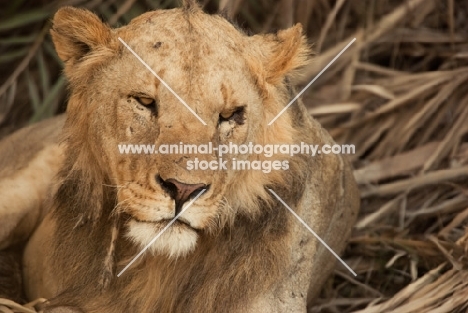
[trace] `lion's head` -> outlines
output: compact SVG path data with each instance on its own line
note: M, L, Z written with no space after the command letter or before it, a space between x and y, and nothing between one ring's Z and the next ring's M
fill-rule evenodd
M77 223L93 221L100 217L107 198L103 190L108 186L114 187L116 198L113 213L125 216L126 236L143 248L197 195L206 190L150 248L155 252L178 258L193 250L201 232L213 234L230 223L239 215L255 218L272 198L264 186L286 186L301 173L297 170L232 170L232 159L266 161L263 154L225 154L222 160L227 160L226 169L211 170L187 169L187 161L219 161L219 151L203 154L176 153L170 154L128 154L119 152L119 144L168 145L225 145L294 143L302 138L292 123L294 110L287 111L271 126L267 125L284 107L291 98L289 83L308 59L309 49L299 25L272 35L248 36L220 16L205 14L195 7L145 13L124 27L111 29L90 12L73 8L62 9L54 17L52 35L58 54L65 64L65 73L69 80L71 92L64 138L68 145L66 166L63 175L66 180L80 181L80 185L57 194L80 194ZM279 156L273 160L288 161L288 156ZM187 104L189 109L171 91L168 86ZM132 49L141 59L137 58L128 48ZM141 61L150 66L151 72Z

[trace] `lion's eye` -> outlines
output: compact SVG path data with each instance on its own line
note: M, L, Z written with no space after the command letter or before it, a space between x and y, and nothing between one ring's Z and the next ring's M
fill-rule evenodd
M151 98L143 97L135 97L136 100L141 104L148 107L156 105L155 104L155 100Z
M152 111L154 113L155 113L157 109L156 104L156 100L152 98L148 97L140 96L133 96L134 99L141 105Z
M242 107L238 107L233 111L226 112L220 113L219 118L219 123L233 121L237 124L241 125L244 124L245 120L245 108L243 105Z

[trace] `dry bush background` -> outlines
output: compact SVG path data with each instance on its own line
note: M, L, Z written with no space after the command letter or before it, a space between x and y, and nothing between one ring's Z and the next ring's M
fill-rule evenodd
M359 275L354 277L339 265L310 312L466 312L468 308L468 275L467 271L468 237L466 230L468 215L468 1L462 0L200 0L206 11L213 14L223 9L243 28L255 33L273 31L301 22L317 54L300 84L305 85L355 36L357 40L305 93L304 100L312 115L324 125L339 143L356 144L356 154L350 157L356 169L355 176L361 188L362 212L344 256L345 260ZM150 9L171 8L180 5L176 0L95 0L34 1L16 0L0 4L0 137L25 124L35 122L65 110L66 82L60 75L61 63L55 53L48 33L50 16L61 6L70 5L88 8L96 12L113 26L123 25L132 18ZM33 312L33 309L0 302L0 312Z

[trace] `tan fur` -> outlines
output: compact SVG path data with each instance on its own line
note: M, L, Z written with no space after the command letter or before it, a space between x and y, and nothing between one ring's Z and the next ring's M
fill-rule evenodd
M0 141L0 197L0 215L1 219L0 236L0 250L9 246L24 242L30 235L45 214L44 202L52 191L50 183L57 173L63 159L63 150L56 143L59 133L64 121L64 117L60 117L28 127Z
M341 157L329 155L316 157L275 155L274 160L289 161L289 170L277 170L267 174L261 171L188 171L185 166L186 159L217 160L217 154L189 155L123 155L118 153L118 144L200 144L253 143L257 144L334 143L327 133L309 117L302 103L296 103L271 126L267 125L295 94L289 82L308 61L310 52L299 25L272 35L247 36L219 16L207 16L190 0L183 9L150 12L137 17L127 26L113 30L88 11L66 7L58 11L53 20L52 36L58 53L64 62L71 92L62 138L65 151L58 178L50 182L58 186L47 216L29 242L24 258L25 286L28 297L50 297L46 312L60 307L77 308L88 313L151 312L305 312L307 302L315 296L333 267L334 259L266 189L271 187L319 234L338 252L342 250L356 216L359 202L349 166ZM205 184L210 188L179 218L191 226L175 224L134 264L120 278L115 276L175 215L175 203L159 182L173 178L187 184ZM157 73L176 91L207 124L203 126L118 40L120 36ZM269 160L263 155L225 155L226 160ZM245 108L242 120L221 121L219 116L228 116L241 106ZM139 97L155 99L157 107L150 110L137 101Z

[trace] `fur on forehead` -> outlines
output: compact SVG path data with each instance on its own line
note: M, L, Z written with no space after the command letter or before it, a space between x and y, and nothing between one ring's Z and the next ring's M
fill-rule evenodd
M301 70L310 60L310 48L299 24L288 29L280 31L276 34L258 35L248 37L234 27L229 22L217 15L211 16L202 12L195 1L185 0L183 9L165 11L165 17L169 14L175 19L188 17L182 12L192 12L189 20L191 27L213 32L228 31L232 34L237 31L236 39L243 42L239 45L243 47L239 53L248 60L252 69L258 76L258 82L266 89L265 84L276 86L282 83L285 77L299 75ZM51 34L58 55L65 62L65 73L70 82L72 89L85 84L97 69L108 61L116 57L123 47L118 40L117 32L104 23L93 13L87 10L70 7L64 7L57 11L53 19ZM131 25L141 23L145 14L132 20ZM118 31L124 34L126 27L122 27ZM214 23L217 27L202 27ZM225 27L221 27L224 23Z

